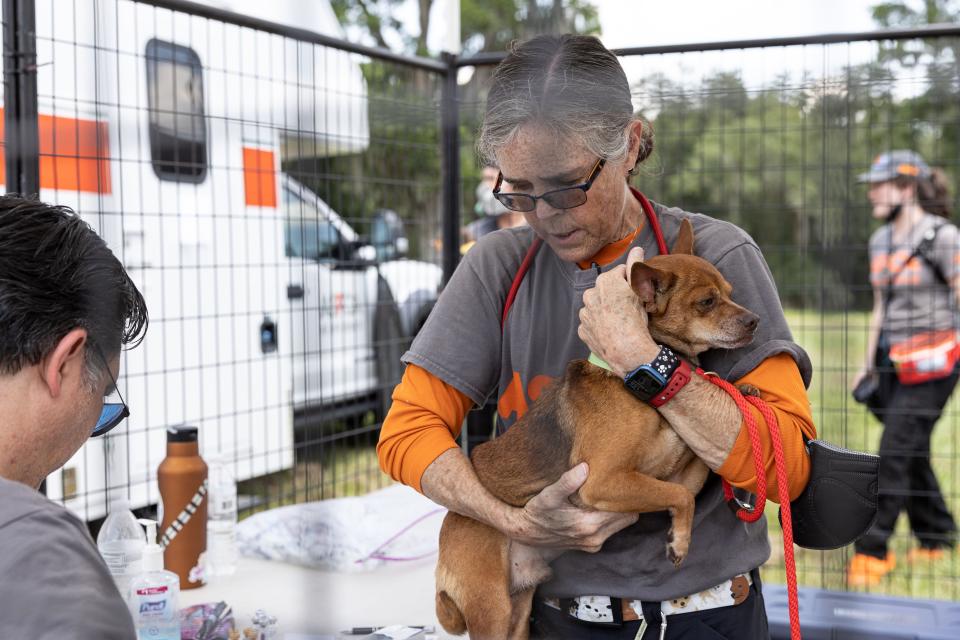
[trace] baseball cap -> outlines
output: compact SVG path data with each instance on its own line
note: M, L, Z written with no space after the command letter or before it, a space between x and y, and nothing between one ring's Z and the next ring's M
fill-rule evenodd
M931 175L931 169L918 153L908 150L895 150L881 154L874 159L869 171L858 176L858 182L864 182L871 183L888 181L900 176L920 178L925 178Z

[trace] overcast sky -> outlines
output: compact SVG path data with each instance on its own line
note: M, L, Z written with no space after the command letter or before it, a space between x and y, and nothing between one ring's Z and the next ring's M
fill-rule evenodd
M619 48L667 44L685 44L798 35L869 31L876 28L870 16L870 7L883 0L637 0L591 0L598 10L604 44L611 48ZM820 78L832 75L847 65L871 59L876 53L876 43L781 48L623 58L631 83L654 72L663 72L670 78L696 84L703 76L722 71L738 72L748 87L765 85L784 72L796 79L808 71ZM328 5L321 12L314 0L274 0L273 4L251 0L200 0L208 4L227 6L269 19L307 25L324 31L320 14L328 15L327 21L335 20ZM428 47L434 55L444 49L444 41L452 32L448 9L460 0L433 0ZM396 13L409 34L419 30L418 0L405 0ZM358 28L345 27L347 39L372 43ZM386 35L393 50L401 51L404 45L388 31ZM922 0L906 0L918 8Z
M871 30L875 28L870 16L870 7L881 0L725 0L721 2L702 0L671 0L655 2L648 0L595 0L594 4L598 7L604 44L611 48L665 44L706 42L728 40Z
M796 35L870 31L876 28L870 16L870 7L881 0L725 0L721 2L708 0L592 0L598 9L604 45L613 48L666 44L696 43ZM875 53L875 44L864 44L700 54L689 54L658 57L626 58L623 62L631 81L657 71L694 82L702 75L728 69L740 72L748 86L767 82L776 74L787 71L796 78L805 70L821 73L850 63L868 59ZM449 22L444 14L448 0L435 0L428 45L432 51L440 51ZM417 9L415 0L409 0L398 14L415 33L417 27Z
M649 0L592 0L598 9L604 43L611 48L660 44L692 43L724 40L817 34L830 32L865 31L875 28L870 17L870 7L880 0ZM431 18L430 49L439 50L447 24L443 14L448 0L435 0ZM399 13L412 32L417 32L417 2L409 0Z

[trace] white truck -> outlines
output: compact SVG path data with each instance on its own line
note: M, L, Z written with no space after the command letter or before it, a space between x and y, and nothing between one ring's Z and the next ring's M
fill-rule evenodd
M369 244L321 198L280 169L282 160L359 153L369 146L366 87L356 55L124 0L37 0L37 30L41 200L74 207L106 239L146 298L151 323L144 343L122 357L120 386L132 417L107 437L89 442L59 471L47 478L47 493L89 521L103 516L112 497L125 494L134 509L157 503L156 470L165 453L165 427L185 423L200 427L202 453L225 453L240 481L289 468L294 464L294 420L315 420L333 411L362 411L383 398L388 376L397 376L399 351L428 313L440 285L441 271L438 266L404 258L406 242L391 211L373 218ZM343 34L327 2L265 4L249 0L209 4L343 38Z

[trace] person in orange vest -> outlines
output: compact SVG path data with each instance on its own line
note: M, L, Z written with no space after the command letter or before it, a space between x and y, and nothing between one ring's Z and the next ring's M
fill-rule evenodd
M944 500L930 460L932 432L958 380L960 315L958 317L960 240L957 228L945 220L950 216L948 190L943 171L932 169L917 152L899 149L879 155L858 181L869 184L868 196L873 218L885 222L869 240L870 272L874 303L869 329L866 363L853 380L854 397L864 401L884 425L880 446L878 517L872 529L855 543L856 553L848 564L847 579L850 586L873 586L896 567L896 558L887 546L901 511L907 511L911 530L920 543L907 556L909 563L939 559L956 545L958 527Z

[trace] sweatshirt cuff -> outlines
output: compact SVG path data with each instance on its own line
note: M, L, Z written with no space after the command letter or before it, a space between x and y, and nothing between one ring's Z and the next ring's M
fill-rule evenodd
M422 494L421 479L424 472L440 455L450 449L457 449L459 446L445 427L439 427L427 430L411 439L407 445L410 449L417 452L416 456L410 456L402 467L400 481Z

